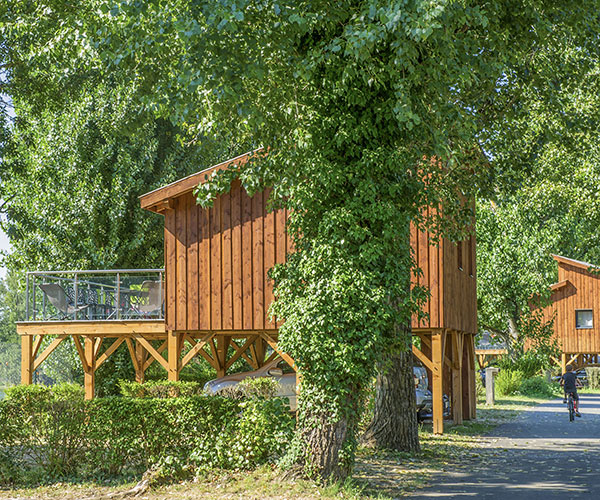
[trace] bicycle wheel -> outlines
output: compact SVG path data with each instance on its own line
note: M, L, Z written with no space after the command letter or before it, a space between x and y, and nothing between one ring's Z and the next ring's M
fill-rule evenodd
M569 418L570 421L574 421L575 417L574 407L574 403L572 397L573 396L569 396L568 402Z

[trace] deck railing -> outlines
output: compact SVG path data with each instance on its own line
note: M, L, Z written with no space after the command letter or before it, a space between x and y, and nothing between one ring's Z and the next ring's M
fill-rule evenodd
M120 321L129 319L142 320L164 319L164 269L122 269L116 270L37 271L26 273L26 321L65 321L69 320L90 321Z

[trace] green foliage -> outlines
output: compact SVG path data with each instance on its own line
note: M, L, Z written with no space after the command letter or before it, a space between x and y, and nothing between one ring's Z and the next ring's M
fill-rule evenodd
M588 386L591 389L600 389L600 367L586 367L585 369L587 374Z
M121 380L119 384L121 395L132 398L156 398L189 397L201 395L203 392L203 386L197 382L173 381L150 381L143 383Z
M498 363L503 369L520 371L527 378L537 375L542 371L550 368L552 364L552 357L556 358L560 352L557 340L554 338L553 321L545 322L541 310L534 310L523 316L520 321L521 329L520 334L513 339L509 355L501 357Z
M140 474L149 468L159 468L162 475L173 474L178 478L198 470L213 467L245 469L276 460L286 449L293 433L294 422L282 399L257 399L240 402L219 397L197 396L164 399L158 398L110 397L84 401L82 388L70 385L48 387L32 385L9 389L6 400L0 402L0 484L8 484L34 477L44 481L54 481L67 476L98 478L120 475ZM190 389L191 385L181 384L169 388Z
M42 3L17 0L0 12L5 25L6 49L16 98L41 106L48 101L60 108L70 98L76 101L98 82L113 82L130 89L134 112L140 107L174 123L191 135L229 144L232 138L269 148L269 158L253 162L242 172L226 171L197 191L200 201L205 205L237 175L251 193L264 186L273 186L272 204L291 208L291 230L297 251L284 267L273 270L277 299L271 311L285 320L278 339L303 374L297 439L308 471L341 480L350 472L363 396L382 354L406 344L397 326L408 323L423 293L408 293L414 264L410 256L408 226L411 219L452 237L460 237L472 215L466 200L477 194L490 194L495 176L505 183L521 176L521 166L504 161L500 148L511 141L496 139L502 130L510 130L526 90L556 97L554 76L579 68L554 47L574 47L570 54L596 51L597 2L576 5L552 1L482 2L331 2L295 0L285 4L245 0L140 2L131 0L116 4L103 0ZM444 219L422 216L426 206L443 207ZM140 256L138 239L126 255ZM491 150L490 163L478 150ZM143 241L143 226L132 228ZM97 253L110 255L114 244Z
M502 369L497 375L495 381L495 389L500 396L514 395L519 393L524 377L523 372L516 370L512 370Z
M219 391L219 396L237 399L270 399L276 396L279 386L279 382L269 377L260 377L258 378L246 378L239 383L234 385L228 386Z
M560 391L556 384L552 384L547 381L545 377L541 376L534 376L523 380L519 389L519 393L526 396L537 397L554 397L558 395Z

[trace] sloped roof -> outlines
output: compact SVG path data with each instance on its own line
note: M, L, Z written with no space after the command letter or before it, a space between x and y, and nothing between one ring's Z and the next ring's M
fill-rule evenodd
M215 172L226 169L232 165L243 165L254 155L262 151L263 148L251 151L178 180L174 182L145 194L139 197L141 208L159 213L170 207L169 202L174 198L193 191L196 186L207 181L211 176Z
M553 254L552 257L559 263L565 264L584 269L594 268L598 268L598 266L593 264L561 256Z

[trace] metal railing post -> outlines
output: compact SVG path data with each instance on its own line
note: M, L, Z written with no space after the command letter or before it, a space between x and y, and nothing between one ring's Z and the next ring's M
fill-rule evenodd
M26 321L29 321L29 273L26 273Z
M117 319L120 319L121 315L120 306L121 308L120 293L120 273L118 272L116 273L117 285L116 303L117 311Z
M77 318L78 297L78 275L79 274L75 273L74 282L74 310L75 308L74 315L74 320L78 319Z
M32 299L33 319L33 321L36 321L36 277L34 274L33 279L33 285L31 291L33 296Z

